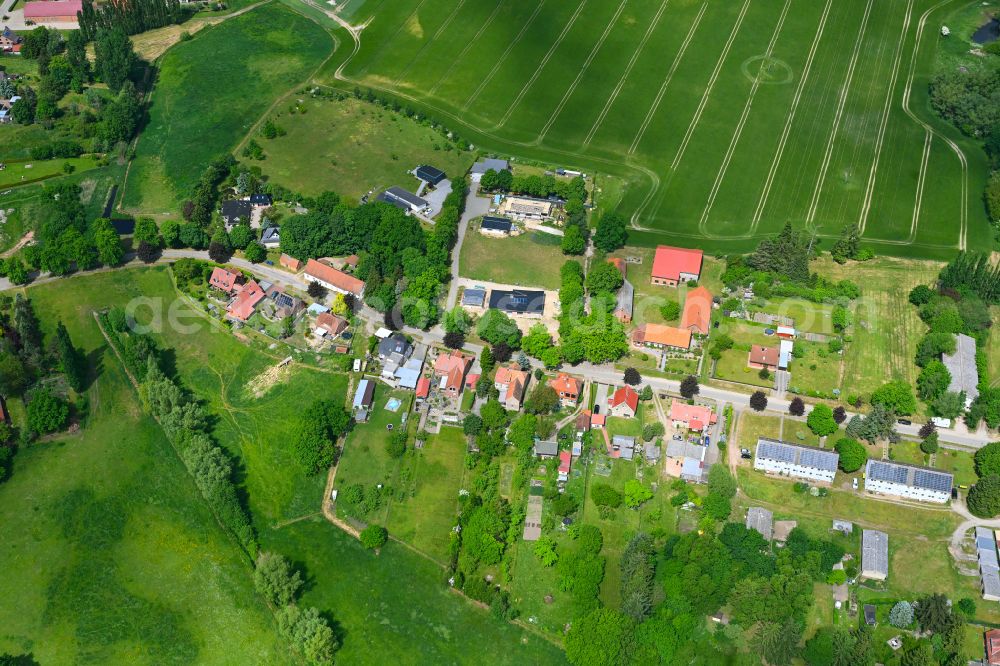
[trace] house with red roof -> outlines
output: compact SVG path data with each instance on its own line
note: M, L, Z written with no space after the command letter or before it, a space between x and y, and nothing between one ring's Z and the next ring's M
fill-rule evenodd
M307 281L318 283L330 290L338 293L351 294L358 298L364 297L365 282L348 274L313 259L309 259L305 266L304 276Z
M677 287L680 282L695 281L699 279L703 260L703 252L699 249L688 249L661 245L657 247L651 272L651 281L652 285Z
M566 407L574 407L578 401L582 386L581 381L565 373L560 373L556 378L549 381L548 383L556 392L559 396L562 405Z
M429 396L430 384L429 378L425 377L421 377L417 383L415 394L417 403L423 402Z
M221 267L215 267L209 279L209 285L213 288L217 289L229 295L235 292L237 287L242 283L243 279L241 274L231 271Z
M283 267L293 272L299 272L303 266L302 262L296 258L286 254L282 253L279 258L279 264Z
M625 386L615 391L609 403L609 411L610 415L618 417L631 418L635 417L638 408L639 396L637 392L630 386Z
M473 359L470 355L465 354L458 350L452 350L446 354L439 354L435 361L434 368L434 375L440 378L440 390L452 398L456 398L461 394L465 377L472 365Z
M632 344L637 347L645 347L657 349L662 349L668 347L686 350L690 348L692 335L691 330L661 324L647 323L635 328L631 335Z
M23 11L25 21L32 21L39 24L54 23L71 23L75 24L79 21L77 14L82 11L82 0L44 0L25 3Z
M567 481L571 468L572 459L571 452L567 450L562 450L559 454L558 480L562 482Z
M748 356L748 366L755 369L773 369L777 367L779 362L779 349L771 347L765 347L761 345L753 344Z
M313 331L313 335L318 338L335 338L348 327L348 320L328 312L324 312L319 314L316 319Z
M680 328L687 330L694 334L705 335L709 334L713 301L712 295L707 288L700 286L688 292L685 300Z
M605 427L606 423L606 415L598 413L592 413L590 422L591 428L597 429L601 429Z
M254 313L258 303L265 298L266 294L256 281L251 280L247 283L239 287L236 296L227 308L227 312L230 318L243 322L247 321Z
M671 403L670 418L674 428L684 428L698 432L702 432L717 422L717 416L710 407L697 405L690 405L675 398Z
M503 366L497 369L494 378L494 386L499 392L499 401L504 405L505 409L516 411L521 409L525 391L529 376L527 372L522 371L515 362L507 366Z

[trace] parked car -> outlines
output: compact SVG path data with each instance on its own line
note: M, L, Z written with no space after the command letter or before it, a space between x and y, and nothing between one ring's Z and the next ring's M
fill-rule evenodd
M899 418L898 420L897 418L897 423L903 425L911 425L912 421L908 419L903 418Z
M679 434L674 434L672 438L673 440L678 441L683 441L683 436Z
M710 446L711 441L709 436L705 435L707 436L704 436L704 446L708 447L709 446Z
M746 448L742 448L741 451L741 457L744 459L750 459L752 458L752 454L750 450Z
M852 486L854 490L858 490L859 486L859 482L857 478L852 479Z

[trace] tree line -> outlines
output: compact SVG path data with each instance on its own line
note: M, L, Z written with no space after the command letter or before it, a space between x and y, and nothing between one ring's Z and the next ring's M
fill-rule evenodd
M78 14L79 31L86 41L93 41L102 30L121 29L127 36L181 22L185 18L187 13L182 7L179 0L129 0L125 2L113 2L97 5L91 0L83 0L82 9Z

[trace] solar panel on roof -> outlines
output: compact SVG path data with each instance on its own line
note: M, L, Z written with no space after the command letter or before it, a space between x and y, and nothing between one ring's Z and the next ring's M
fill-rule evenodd
M837 462L837 457L828 452L802 449L800 456L800 465L826 470L832 470L836 468Z
M950 492L952 485L952 475L919 469L915 471L913 482L914 486L931 490L942 492Z
M791 463L795 462L795 450L791 447L780 444L776 442L761 440L758 445L758 456L767 459Z
M894 483L905 484L907 479L908 473L907 468L878 461L872 461L869 470L869 477L877 481L882 481Z

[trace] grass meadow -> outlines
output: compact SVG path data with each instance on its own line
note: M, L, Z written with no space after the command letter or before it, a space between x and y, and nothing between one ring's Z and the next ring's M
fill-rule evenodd
M484 236L471 228L466 235L461 248L459 274L464 278L554 290L560 289L560 269L565 259L560 250L561 237L542 232L530 231L513 237L497 238Z
M279 4L271 3L197 32L192 39L178 44L161 58L149 109L149 120L136 146L136 157L130 169L124 203L127 210L155 213L174 211L179 200L186 198L209 162L232 150L276 100L307 79L333 50L333 40L318 24Z
M756 3L751 0L724 3L670 2L666 0L540 2L536 3L399 0L388 13L381 2L352 3L347 14L355 24L367 21L357 52L339 56L340 69L327 68L327 82L347 90L361 84L423 108L480 147L616 177L629 184L621 204L642 231L633 234L633 242L644 246L666 241L720 251L744 250L788 221L835 236L846 223L862 225L865 240L881 253L925 257L944 257L959 246L975 247L990 240L990 231L979 198L986 171L979 147L933 116L928 107L926 85L942 42L937 32L960 7L927 0Z
M252 590L249 565L216 522L156 422L143 414L136 395L112 352L104 343L91 312L162 288L163 273L127 269L27 289L48 332L62 319L75 343L88 354L95 377L87 392L91 410L80 432L20 450L12 478L0 487L1 564L8 577L0 613L0 652L32 652L39 663L294 663L267 608Z
M315 196L328 189L356 200L373 188L379 190L398 185L414 192L419 182L408 172L420 164L431 164L443 170L452 178L464 174L474 161L472 153L459 151L437 131L394 112L351 98L341 101L309 97L299 106L303 111L292 114L283 109L275 113L275 120L288 134L272 140L257 139L264 149L266 159L259 164L264 174L276 183L308 196Z

